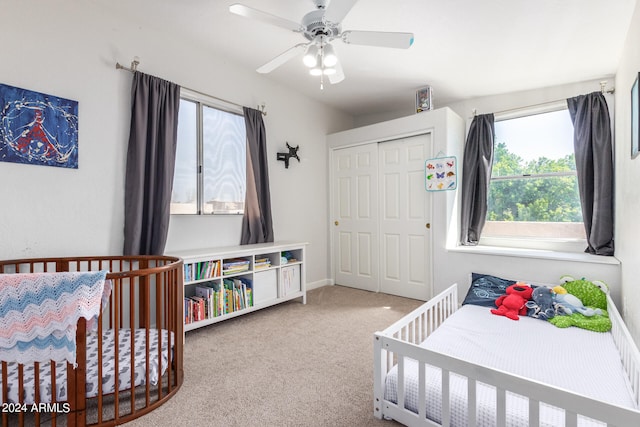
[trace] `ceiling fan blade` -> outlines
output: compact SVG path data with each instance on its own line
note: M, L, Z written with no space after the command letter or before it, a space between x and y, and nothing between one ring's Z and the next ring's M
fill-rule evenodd
M290 60L297 55L303 52L310 43L300 43L287 50L268 62L257 69L257 72L263 74L268 73L272 71Z
M358 0L331 0L325 12L324 16L327 21L338 24L342 21Z
M264 12L259 10L248 7L239 3L235 3L228 7L230 12L240 16L257 20L289 30L296 32L301 32L303 29L299 23Z
M344 31L342 34L342 40L348 44L353 44L374 46L407 49L414 43L414 37L413 33L395 32L360 31Z
M345 76L341 65L339 61L333 68L337 69L335 74L331 74L327 76L331 84L335 84L339 83L344 80Z

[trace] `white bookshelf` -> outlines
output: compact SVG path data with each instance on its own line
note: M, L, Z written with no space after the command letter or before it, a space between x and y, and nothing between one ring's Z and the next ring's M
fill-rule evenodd
M185 322L185 331L192 330L300 297L306 305L305 261L305 251L306 243L296 242L275 242L269 243L210 248L175 252L168 254L182 258L184 263L184 289L185 301L183 315ZM196 288L211 288L203 319L194 320L199 317L195 312L189 317L189 306L204 299L202 290L197 291ZM199 299L197 292L201 293Z

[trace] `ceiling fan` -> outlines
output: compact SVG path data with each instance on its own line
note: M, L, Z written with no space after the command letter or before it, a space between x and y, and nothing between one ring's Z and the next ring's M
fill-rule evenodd
M305 14L300 23L283 18L237 3L229 7L230 12L244 17L254 19L301 34L306 38L307 42L297 44L274 58L256 70L260 73L269 73L304 51L303 62L310 70L310 74L321 78L320 88L323 89L324 75L333 84L341 82L344 78L343 70L331 43L337 38L348 44L352 44L405 49L410 47L414 40L413 33L401 32L355 31L342 31L341 22L358 0L312 0L317 9Z

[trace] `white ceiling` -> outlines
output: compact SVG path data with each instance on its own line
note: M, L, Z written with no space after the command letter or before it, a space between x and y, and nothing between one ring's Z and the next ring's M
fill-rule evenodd
M344 71L345 80L335 85L325 84L324 90L320 90L319 77L311 77L298 57L267 75L271 79L355 116L413 108L416 89L428 85L432 86L435 106L481 96L505 93L595 79L615 73L636 1L637 0L359 0L341 23L344 30L402 31L415 33L415 43L407 50L343 44L339 39L333 42ZM306 41L301 34L231 14L228 5L238 3L297 22L307 13L315 9L313 0L93 0L102 6L133 19L141 26L155 27L209 46L211 54L222 55L254 70L294 45Z

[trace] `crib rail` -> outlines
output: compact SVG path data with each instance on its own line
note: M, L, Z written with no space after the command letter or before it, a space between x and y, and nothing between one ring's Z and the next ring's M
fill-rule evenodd
M510 392L527 397L529 402L529 426L538 426L540 419L540 403L546 403L565 410L565 427L577 427L578 415L605 422L612 426L628 426L637 425L640 420L640 412L606 403L564 390L494 369L488 368L412 345L393 338L382 337L383 345L388 351L400 354L398 368L398 404L381 399L382 413L410 426L449 426L451 419L451 406L449 388L449 380L453 373L467 377L468 406L467 413L469 427L476 427L476 389L479 382L496 388L496 427L506 427L506 393ZM427 363L422 361L429 360L428 364L442 369L442 416L441 425L426 418L426 405L420 404L418 415L404 408L404 395L406 391L400 380L404 374L404 364L406 358L412 358L420 361L419 376L419 402L424 402L426 394L425 385L425 372Z
M406 342L417 344L421 343L451 315L458 307L458 301L457 284L454 284L430 300L391 325L379 334L396 338Z
M478 401L476 392L478 384L485 384L495 388L496 398L496 427L506 426L506 396L508 392L528 398L529 426L538 426L540 422L540 409L542 402L564 410L565 427L577 427L579 415L604 422L609 426L640 425L640 411L621 407L596 400L568 391L502 371L478 365L417 346L421 342L454 311L457 303L457 295L453 285L428 303L422 306L381 332L374 333L374 414L377 418L388 417L410 426L449 426L451 422L450 379L453 373L467 378L467 425L473 427L477 425L477 407ZM626 368L637 400L638 394L638 369L640 357L615 307L610 303L610 316L614 325L613 332ZM440 368L442 373L441 380L442 399L441 408L441 419L439 423L426 418L426 373L428 365ZM405 364L408 359L418 360L418 414L404 408L407 389L405 382ZM397 404L384 399L385 376L397 364ZM433 319L429 325L425 324L425 319ZM439 314L431 313L435 309Z
M397 321L382 332L377 332L374 336L374 414L381 419L381 405L383 400L385 376L398 361L398 352L391 351L383 345L385 338L396 340L416 345L422 342L446 320L458 307L458 301L457 284L454 284L427 302ZM402 395L402 406L403 408L404 395ZM405 375L400 375L402 382ZM424 395L420 395L420 399L424 399ZM403 363L400 368L404 368Z
M28 366L18 365L18 401L10 402L8 394L8 363L2 362L2 388L0 396L4 405L16 410L2 413L2 426L109 426L123 424L145 414L163 404L178 391L183 381L183 323L182 314L183 292L182 261L178 258L162 256L115 256L111 257L83 257L0 261L0 273L69 272L108 270L107 278L112 284L111 295L98 320L96 336L101 337L109 330L114 330L113 370L107 373L103 368L107 349L102 348L102 339L97 339L97 376L99 380L95 397L86 398L86 386L92 378L87 377L87 334L84 318L79 321L76 337L76 370L70 365L66 366L66 383L61 385L57 375L65 367L52 363L33 365L34 379L27 385L22 377ZM145 377L142 385L123 390L118 386L121 382L135 384L136 374L135 369L123 370L120 364L132 366L136 363L136 339L140 341L138 351L142 347ZM45 364L50 371L51 394L40 387L40 374ZM158 385L152 385L150 379L152 368L149 361L155 358L157 362ZM112 392L104 393L101 380L109 376L115 385ZM157 349L151 354L150 336L152 332L157 333ZM130 331L128 343L118 342L121 330ZM25 401L26 387L34 387L33 402ZM57 395L64 386L67 392L65 401L58 399ZM135 338L134 329L142 329L144 338ZM130 357L122 359L127 352Z
M609 317L612 323L612 328L611 333L621 356L621 360L630 381L630 385L632 389L635 403L640 409L640 353L635 345L631 344L634 342L621 316L611 298L609 294L607 295L608 311Z

